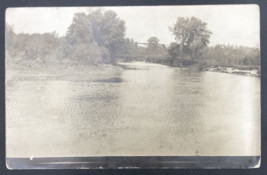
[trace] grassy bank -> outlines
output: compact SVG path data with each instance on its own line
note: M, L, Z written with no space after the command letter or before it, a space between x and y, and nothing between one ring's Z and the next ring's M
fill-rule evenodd
M123 69L119 67L111 65L98 65L94 66L90 65L85 65L73 63L52 62L42 63L34 61L27 61L29 62L13 63L6 63L6 80L24 80L28 79L35 80L33 79L40 80L55 80L78 81L98 81L104 79L114 78L119 76Z

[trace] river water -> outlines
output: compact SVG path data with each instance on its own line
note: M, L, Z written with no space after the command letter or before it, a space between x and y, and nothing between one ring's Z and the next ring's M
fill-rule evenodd
M120 63L126 68L120 75L109 80L91 81L38 80L34 79L15 81L6 86L6 119L7 157L52 156L142 156L160 156L164 155L175 156L190 156L194 155L207 156L239 156L260 155L260 78L213 72L200 72L196 70L174 68L161 65L138 62L131 63Z

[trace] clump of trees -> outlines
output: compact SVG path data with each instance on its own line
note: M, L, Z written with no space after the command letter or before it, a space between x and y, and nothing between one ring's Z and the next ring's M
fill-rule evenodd
M169 43L168 51L169 55L175 60L179 60L181 67L185 61L191 64L196 63L202 65L210 65L233 66L241 66L239 65L248 66L259 66L260 62L260 52L258 48L253 48L240 46L224 45L221 44L211 47L208 46L210 36L212 35L212 32L207 29L207 23L201 21L201 20L194 17L188 18L178 17L176 22L173 26L169 27L170 31L175 37L176 42Z
M60 46L62 42L62 38L57 36L59 35L55 32L42 34L33 33L35 34L26 34L22 33L18 34L14 33L13 28L13 27L7 24L6 23L5 37L6 41L5 43L6 53L9 58L6 60L8 61L12 60L15 61L32 60L45 61L49 59L53 59L53 55L54 57L58 52L59 46Z
M116 62L116 56L117 52L124 42L125 30L125 22L119 18L115 12L110 10L104 11L100 9L96 9L88 14L82 13L78 13L74 14L73 20L67 31L66 35L60 38L56 32L41 34L26 34L22 33L18 34L14 33L12 26L6 24L6 48L8 56L12 59L27 60L40 60L44 62L50 59L58 60L62 61L67 60L79 63L93 65L101 63L110 63L112 64Z
M211 36L212 32L207 29L207 23L201 21L200 19L193 17L190 18L178 17L176 22L173 26L169 27L170 32L175 36L176 43L171 43L169 49L169 53L173 58L182 60L181 61L181 66L184 59L192 59L194 60L200 58L203 52L203 49L208 45L210 36Z
M151 37L147 40L148 44L147 49L147 54L149 55L153 55L157 54L158 50L159 46L158 48L159 39L156 37Z
M210 47L206 48L203 54L203 57L207 64L210 65L233 66L259 66L260 64L260 52L259 48L253 48L241 46L225 45L219 44L212 47Z

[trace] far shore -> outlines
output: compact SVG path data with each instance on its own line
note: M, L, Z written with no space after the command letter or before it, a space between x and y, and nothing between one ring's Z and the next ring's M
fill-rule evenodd
M123 62L119 62L115 65L107 64L92 65L88 65L73 63L51 62L42 63L34 61L24 61L26 62L14 63L6 63L6 77L6 81L19 80L54 80L77 81L90 81L94 82L105 81L113 80L114 78L118 78L124 69ZM252 68L245 70L240 69L236 67L208 66L204 67L200 70L196 64L191 66L181 67L195 70L224 73L234 74L248 76L256 77L260 77L260 73L259 68ZM152 64L159 64L157 63L149 63ZM164 65L163 63L158 65Z
M162 64L163 63L153 62L147 62L149 63L162 65L166 65L172 67L188 68L194 70L204 71L215 72L225 73L241 75L247 76L260 77L260 67L258 66L246 66L242 65L236 66L228 66L218 65L214 66L210 65L211 66L205 66L198 63L193 64L189 65L185 65L181 67L181 65L180 64L176 65Z
M244 69L236 67L218 66L214 67L216 66L208 66L201 71L204 71L216 72L225 73L234 74L248 76L256 77L260 77L260 71L259 67L257 68L253 67L249 68L242 68Z
M48 63L42 64L33 62L29 63L17 64L6 64L6 80L23 80L27 79L46 80L55 80L78 81L97 81L105 79L110 79L115 77L119 77L119 76L124 69L110 64L92 65L70 64Z

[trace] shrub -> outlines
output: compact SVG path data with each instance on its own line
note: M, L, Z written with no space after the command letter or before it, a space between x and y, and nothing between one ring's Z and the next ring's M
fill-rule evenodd
M79 62L84 64L95 65L101 62L102 58L101 51L100 47L99 47L94 43L79 43L70 48L71 49L70 56L69 56L71 60Z

